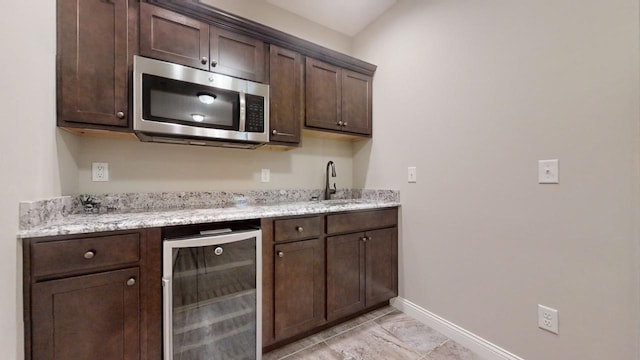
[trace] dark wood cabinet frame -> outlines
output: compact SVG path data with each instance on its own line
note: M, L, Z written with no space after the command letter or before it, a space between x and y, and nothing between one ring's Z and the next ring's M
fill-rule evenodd
M242 17L234 15L208 5L198 0L148 0L148 2L204 21L224 29L258 39L270 44L276 45L331 64L369 76L373 76L377 66L308 41Z
M162 255L162 244L160 228L151 229L33 238L23 240L23 294L25 342L25 359L39 360L35 355L42 351L50 353L52 344L42 343L36 344L31 340L35 331L52 331L50 323L31 324L34 314L46 318L49 313L41 313L48 307L46 297L65 289L80 290L86 289L91 293L92 286L115 284L126 280L128 276L134 275L137 281L131 288L132 292L125 296L125 304L134 308L127 308L123 316L125 336L129 339L124 350L126 355L138 359L162 360L162 291L161 287ZM104 238L105 246L100 251L113 251L113 257L123 262L99 263L94 267L77 267L73 265L65 266L62 258L54 256L52 263L57 263L58 267L45 264L38 276L32 273L32 268L40 265L33 262L32 246L37 245L89 240ZM109 248L108 242L113 239L117 241L139 240L139 257L124 253L117 248ZM51 259L50 251L59 253L63 249L45 245L42 250L45 259ZM100 341L96 334L85 334L90 339ZM83 312L81 306L76 311ZM79 305L83 299L77 299Z
M263 352L270 351L343 322L380 307L388 305L390 298L398 295L397 280L397 240L398 208L341 212L312 217L306 216L261 219L263 238L263 306L262 313L263 331ZM286 258L288 249L307 250L307 254L301 254L301 259L305 256L308 276L305 280L319 286L315 280L318 276L311 278L309 274L317 268L320 261L324 270L322 278L322 295L317 295L316 304L322 305L322 315L318 316L317 309L310 306L299 310L309 318L302 315L277 313L276 298L283 293L282 283L294 283L302 276L297 272L290 271L291 280L282 271L278 274L278 251L283 251ZM355 252L344 254L343 258L346 262L356 258L355 266L348 265L341 270L357 270L358 273L339 282L357 292L354 303L337 303L329 286L336 283L335 277L338 272L327 268L332 264L342 265L335 262L329 262L329 256L335 256L337 252L350 251L352 248ZM328 239L342 238L355 243L350 249L331 248ZM321 259L316 257L308 250L317 247L324 249ZM312 294L295 294L293 289L289 288L287 296L295 296L308 297ZM366 244L360 240L366 236L373 238L370 244ZM304 231L298 230L300 236L296 237L294 230L300 225ZM298 325L282 329L282 323ZM320 229L316 228L319 221ZM340 309L333 312L329 310Z

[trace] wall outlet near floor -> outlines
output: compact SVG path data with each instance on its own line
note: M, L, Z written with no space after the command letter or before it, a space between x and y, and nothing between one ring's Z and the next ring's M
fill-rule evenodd
M97 162L93 162L92 165L92 181L97 182L104 182L109 181L109 164L107 163Z
M270 182L270 169L262 169L261 172L261 182L266 183Z
M416 183L417 181L417 171L416 167L408 167L408 182L411 183Z
M538 307L538 325L540 329L546 330L555 334L558 334L558 310L547 307L539 304Z

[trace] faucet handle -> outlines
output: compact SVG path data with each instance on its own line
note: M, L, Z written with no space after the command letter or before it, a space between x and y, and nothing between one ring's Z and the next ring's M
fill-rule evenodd
M330 190L330 192L331 194L335 194L337 191L336 183L333 184L333 189Z

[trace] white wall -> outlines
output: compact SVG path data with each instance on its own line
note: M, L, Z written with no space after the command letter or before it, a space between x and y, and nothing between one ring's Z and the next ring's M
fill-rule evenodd
M4 52L0 62L2 118L2 129L0 136L1 197L0 208L0 281L3 285L3 294L0 298L0 347L3 359L17 359L22 357L22 328L21 247L16 239L18 227L18 200L32 200L61 195L61 175L58 166L58 157L69 158L69 149L76 145L73 138L67 141L56 132L55 120L55 2L45 1L34 5L28 2L14 2L6 3L0 16L0 42ZM73 170L73 161L68 161L69 168Z
M402 190L402 230L400 256L400 295L526 359L638 359L639 290L638 273L639 95L639 8L637 0L587 1L556 0L522 1L404 0L354 39L354 55L379 66L374 81L374 140L354 146L354 185ZM537 185L537 160L560 158L560 185ZM559 309L560 329L559 336L537 329L537 303ZM418 183L406 184L407 166L418 166Z
M337 186L343 188L352 188L352 146L350 142L309 138L303 138L303 146L286 152L278 151L231 149L148 143L142 143L137 141L85 138L80 140L80 151L78 157L79 175L77 193L135 192L178 191L244 190L253 189L319 189L324 187L325 179L324 175L327 162L332 159L336 164L338 177L335 178ZM109 162L110 182L91 182L91 165L92 161ZM270 169L270 183L264 183L260 181L262 168Z

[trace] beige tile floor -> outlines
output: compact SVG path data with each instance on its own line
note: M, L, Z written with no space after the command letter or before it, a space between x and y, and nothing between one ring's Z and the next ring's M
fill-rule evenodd
M307 359L330 360L377 360L382 359L405 360L483 360L481 357L457 343L405 314L389 306L374 311L329 329L263 355L263 360L292 360Z

